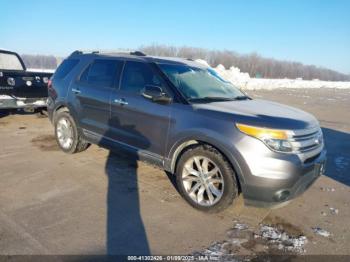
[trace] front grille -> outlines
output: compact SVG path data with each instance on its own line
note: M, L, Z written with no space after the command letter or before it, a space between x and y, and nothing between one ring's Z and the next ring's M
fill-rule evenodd
M294 131L294 135L292 136L291 143L294 149L298 152L303 153L315 150L323 146L323 138L321 129L319 127L315 127L315 128L303 130Z

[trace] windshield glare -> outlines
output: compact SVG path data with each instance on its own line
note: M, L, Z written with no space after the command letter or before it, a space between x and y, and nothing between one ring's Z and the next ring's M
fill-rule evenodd
M0 53L0 69L9 70L24 70L24 69L20 61L16 55L12 54L4 53Z
M233 100L238 97L245 96L241 91L230 83L219 77L215 71L209 68L205 68L193 67L186 65L181 65L159 64L159 66L169 79L188 100L193 101L204 99L209 99L211 98L219 100Z

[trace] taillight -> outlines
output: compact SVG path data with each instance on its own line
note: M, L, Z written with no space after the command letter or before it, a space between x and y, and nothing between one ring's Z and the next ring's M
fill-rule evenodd
M53 80L49 79L47 85L49 89L52 87L52 81Z

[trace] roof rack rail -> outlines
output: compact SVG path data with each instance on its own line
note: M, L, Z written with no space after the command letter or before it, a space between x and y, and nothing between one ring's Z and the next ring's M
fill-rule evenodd
M124 50L108 51L90 50L83 50L85 51L80 50L76 50L69 55L71 56L75 55L90 54L109 54L107 53L114 54L112 53L119 54L126 54L138 56L146 56L146 54L140 51L132 51Z

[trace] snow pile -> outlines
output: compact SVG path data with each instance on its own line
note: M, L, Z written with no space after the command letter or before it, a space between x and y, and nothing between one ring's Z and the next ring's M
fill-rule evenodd
M350 82L332 81L309 80L295 79L271 79L255 78L251 78L248 73L243 73L237 68L232 66L228 70L221 64L214 68L213 68L218 74L228 81L229 81L239 88L251 90L262 89L292 88L329 88L350 89ZM210 66L207 62L199 59L195 61L206 66Z
M224 66L220 64L215 68L214 69L216 72L226 80L242 88L247 86L251 79L248 73L242 73L239 68L233 67L233 66L226 70Z
M211 66L207 63L208 62L202 59L196 59L195 61L198 63L203 65L207 67L209 67Z
M261 89L265 89L288 88L329 88L350 89L350 82L321 81L317 80L303 80L295 79L297 80L289 79L265 79L251 78L249 82L244 86L243 86L238 83L235 84L241 88L252 90ZM234 84L236 83L230 81Z

